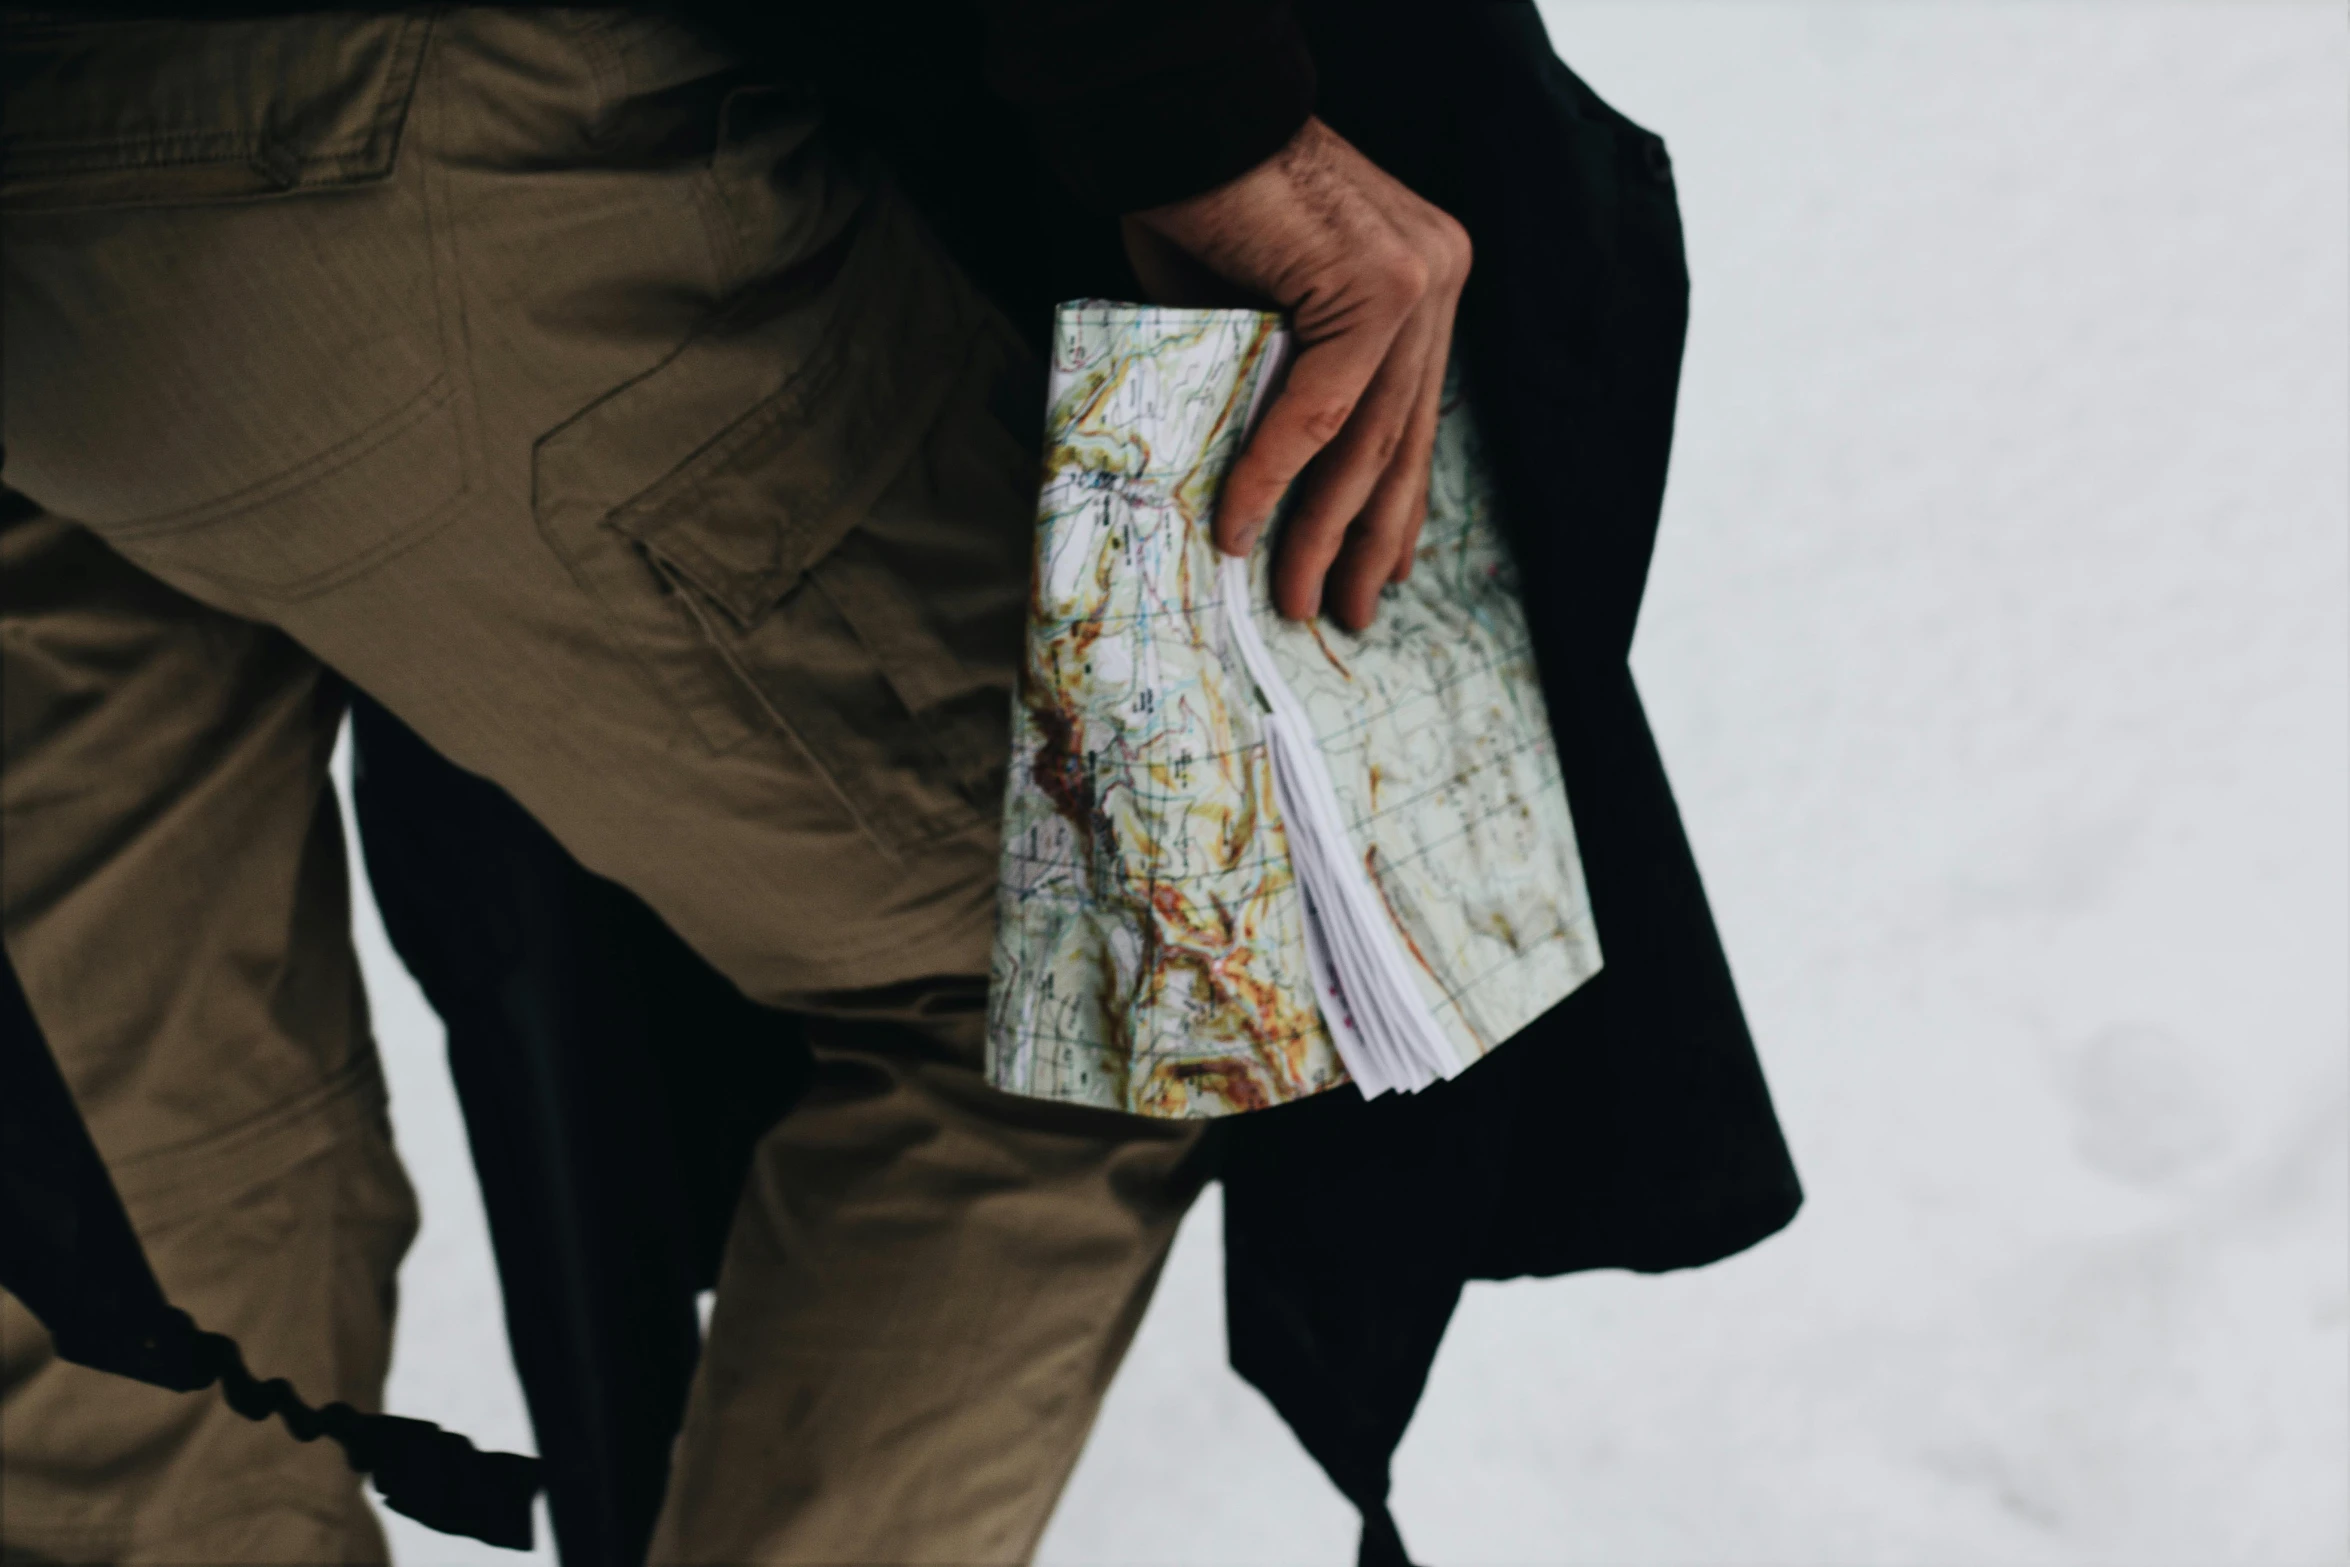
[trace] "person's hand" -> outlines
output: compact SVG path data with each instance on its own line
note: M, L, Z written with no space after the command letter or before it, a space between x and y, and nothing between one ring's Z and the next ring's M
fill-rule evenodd
M1288 375L1228 478L1214 528L1223 551L1246 556L1292 483L1306 474L1272 573L1275 604L1289 618L1311 619L1327 606L1341 624L1359 631L1371 622L1382 587L1408 577L1424 515L1430 462L1456 307L1471 264L1470 239L1455 220L1390 177L1317 119L1310 119L1277 155L1222 187L1124 219L1126 249L1146 290L1161 302L1179 304L1263 303L1291 314L1295 348Z

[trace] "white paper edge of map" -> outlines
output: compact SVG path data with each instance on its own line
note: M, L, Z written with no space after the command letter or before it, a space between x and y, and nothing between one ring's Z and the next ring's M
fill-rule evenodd
M1278 672L1252 616L1250 559L1222 554L1218 572L1227 628L1266 707L1264 730L1293 868L1304 903L1308 966L1325 1023L1343 1063L1366 1099L1388 1091L1414 1091L1456 1074L1462 1064L1415 982L1385 908L1363 871L1309 717ZM1271 337L1242 425L1244 444L1285 368L1291 341L1287 332Z

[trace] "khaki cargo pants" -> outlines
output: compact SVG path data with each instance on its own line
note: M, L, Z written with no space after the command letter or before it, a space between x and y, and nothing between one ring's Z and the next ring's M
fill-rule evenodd
M1001 1562L1029 1554L1141 1312L1192 1184L1188 1131L994 1095L978 1074L998 806L1033 493L1034 366L885 181L833 146L808 93L671 24L622 13L464 11L192 24L15 21L8 40L5 271L4 915L6 941L171 1294L313 1400L378 1398L413 1202L393 1151L350 939L342 841L326 770L348 679L530 809L589 867L630 886L755 999L812 1013L816 1087L760 1149L742 1201L654 1555L663 1562ZM0 1528L10 1559L254 1562L381 1560L385 1546L340 1455L234 1418L215 1397L154 1392L58 1363L23 1309L6 1301Z

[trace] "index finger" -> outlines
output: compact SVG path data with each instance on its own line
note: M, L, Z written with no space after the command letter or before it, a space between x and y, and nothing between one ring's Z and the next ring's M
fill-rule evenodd
M1400 312L1391 321L1357 324L1304 347L1291 362L1285 384L1279 389L1227 478L1214 528L1219 549L1228 554L1248 555L1283 495L1309 461L1343 430L1384 359L1405 318Z

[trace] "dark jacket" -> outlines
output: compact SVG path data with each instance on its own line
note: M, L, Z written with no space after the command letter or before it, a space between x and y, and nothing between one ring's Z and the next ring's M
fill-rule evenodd
M1802 1200L1709 909L1627 662L1662 500L1689 286L1669 160L1661 140L1612 111L1554 56L1532 5L1427 6L1340 0L1308 11L1325 119L1372 158L1461 219L1477 248L1459 339L1516 556L1604 954L1604 972L1477 1067L1435 1092L1367 1105L1345 1094L1237 1122L1225 1168L1228 1308L1233 1364L1260 1386L1367 1517L1366 1561L1383 1529L1389 1458L1407 1423L1462 1281L1607 1267L1652 1271L1706 1264L1750 1245L1788 1223ZM1333 1215L1302 1235L1289 1214Z

